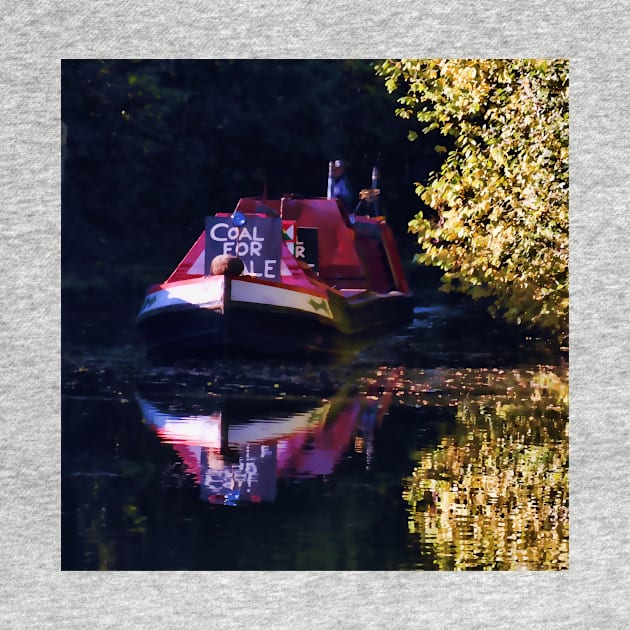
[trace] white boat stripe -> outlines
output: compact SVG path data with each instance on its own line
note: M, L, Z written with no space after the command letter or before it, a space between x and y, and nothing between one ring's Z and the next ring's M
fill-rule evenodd
M201 306L206 306L220 304L223 299L224 276L215 276L215 277L188 284L175 286L163 289L152 293L146 296L145 300L140 312L140 316L146 314L154 310L172 306L190 304Z
M258 284L247 282L242 282L233 278L232 282L231 299L238 302L278 306L308 312L332 319L333 316L327 299L287 288L264 284Z

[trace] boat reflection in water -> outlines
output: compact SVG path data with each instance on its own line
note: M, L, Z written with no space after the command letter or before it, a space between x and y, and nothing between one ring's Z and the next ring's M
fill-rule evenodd
M155 431L161 440L173 447L195 481L200 487L202 500L215 504L232 505L249 502L275 501L277 481L282 478L305 478L330 475L352 443L355 450L364 453L368 468L371 457L373 432L381 422L391 403L392 391L385 378L371 383L367 389L352 393L346 387L329 400L275 399L227 395L212 401L202 411L195 400L195 413L190 413L181 405L174 411L168 405L137 396L145 420ZM176 403L186 403L181 398Z

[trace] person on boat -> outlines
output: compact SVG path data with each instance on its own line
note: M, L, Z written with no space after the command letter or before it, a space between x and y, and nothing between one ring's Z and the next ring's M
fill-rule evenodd
M353 213L355 209L355 197L353 193L347 177L345 173L345 163L341 160L336 160L333 165L333 197L334 197L342 201L345 209L348 213Z

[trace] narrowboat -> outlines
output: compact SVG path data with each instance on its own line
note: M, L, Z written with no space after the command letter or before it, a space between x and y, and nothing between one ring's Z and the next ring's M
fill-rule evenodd
M225 212L206 217L205 229L165 282L148 287L136 322L150 353L183 355L238 351L276 355L309 353L332 355L342 353L352 342L372 338L375 333L409 321L412 316L412 296L392 231L384 219L347 212L342 203L332 198L302 198L291 194L275 200L251 197L241 198L232 213Z

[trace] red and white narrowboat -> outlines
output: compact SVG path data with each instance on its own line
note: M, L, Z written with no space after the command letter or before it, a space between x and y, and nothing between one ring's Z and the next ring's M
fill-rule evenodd
M224 349L270 354L320 353L334 355L348 347L348 343L410 320L412 313L412 297L391 229L383 218L349 214L334 198L300 198L290 195L278 200L241 198L233 213L219 213L206 219L205 230L166 281L149 287L136 321L150 351L163 354L209 353Z
M366 454L366 466L370 466L374 449L373 438L391 404L396 370L383 370L382 374L367 381L367 396L343 387L329 400L318 402L288 398L271 401L245 395L226 395L201 401L197 400L188 412L186 397L179 397L175 406L161 396L159 401L136 396L146 424L154 430L161 441L174 449L194 482L200 486L202 500L217 504L236 505L249 502L274 501L279 479L301 479L331 475L354 440L354 451Z

